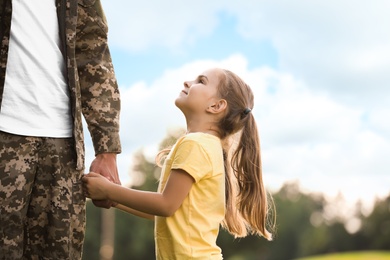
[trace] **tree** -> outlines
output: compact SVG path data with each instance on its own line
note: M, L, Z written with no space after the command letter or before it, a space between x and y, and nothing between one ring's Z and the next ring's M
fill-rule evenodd
M365 238L365 242L368 247L367 249L376 250L390 250L390 193L389 196L383 200L377 199L374 205L373 211L367 217L363 218L363 222L361 230L359 234Z

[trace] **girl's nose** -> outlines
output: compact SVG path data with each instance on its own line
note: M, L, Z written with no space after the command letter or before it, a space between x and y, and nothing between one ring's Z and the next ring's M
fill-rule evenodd
M185 81L184 84L184 85L186 88L190 88L190 82L189 81Z

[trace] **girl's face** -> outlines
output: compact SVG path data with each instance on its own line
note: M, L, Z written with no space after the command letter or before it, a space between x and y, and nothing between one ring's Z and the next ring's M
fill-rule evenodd
M188 113L205 113L207 108L212 105L215 101L219 99L218 90L218 86L220 81L220 77L222 73L220 69L211 69L207 70L198 76L195 80L191 81L184 81L184 88L176 99L175 103L178 108L181 109L184 114L191 115Z

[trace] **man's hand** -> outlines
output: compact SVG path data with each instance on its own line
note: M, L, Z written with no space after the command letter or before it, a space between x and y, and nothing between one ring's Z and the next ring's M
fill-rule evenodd
M89 171L94 172L100 174L108 179L108 180L117 184L121 184L118 174L116 159L116 154L114 153L103 153L97 155L91 164ZM111 207L116 205L117 204L113 202L108 200L92 200L93 204L98 207L107 208L107 209Z

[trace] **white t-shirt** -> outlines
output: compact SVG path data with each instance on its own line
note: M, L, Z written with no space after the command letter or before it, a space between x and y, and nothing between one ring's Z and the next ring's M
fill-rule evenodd
M49 137L71 137L73 127L71 118L69 92L66 80L65 62L60 49L59 29L55 3L55 0L40 0L36 1L26 0L12 0L12 18L10 39L2 106L0 112L0 130L19 135Z

